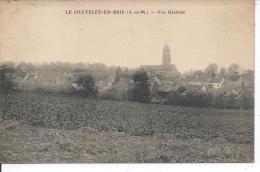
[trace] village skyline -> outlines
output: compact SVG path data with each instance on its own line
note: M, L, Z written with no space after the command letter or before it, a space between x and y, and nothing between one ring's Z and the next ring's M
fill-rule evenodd
M110 67L114 68L118 68L119 67L123 69L134 70L134 71L139 69L144 65L159 65L162 63L156 64L142 64L138 66L134 67L125 66L119 65L110 65L100 62L84 62L80 61L76 62L68 61L51 61L47 62L47 61L42 62L24 61L11 61L9 60L3 61L2 62L0 58L0 65L13 63L16 66L23 63L27 64L31 64L37 66L39 66L49 64L62 64L78 65L82 65L82 64L86 66L89 65L99 64L104 65L109 68ZM255 66L250 67L252 68L247 68L245 67L241 64L236 62L224 65L224 66L219 65L218 63L212 62L205 66L201 66L201 68L192 68L183 70L179 70L178 66L176 64L177 71L181 74L198 71L205 71L210 64L215 64L218 66L218 70L219 72L220 68L224 68L228 69L229 66L233 64L238 64L240 69L240 72L243 72L247 70L255 70ZM172 64L174 64L173 62Z

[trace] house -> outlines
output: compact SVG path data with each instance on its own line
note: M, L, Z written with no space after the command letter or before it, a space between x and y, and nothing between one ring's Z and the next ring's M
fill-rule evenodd
M212 78L210 78L207 82L207 87L210 88L218 89L222 88L225 80L224 78L216 77Z
M105 98L120 100L128 99L128 92L129 88L132 88L134 84L134 82L131 76L122 76L124 77L120 77L118 82L116 82L109 84L108 85L101 93L102 94L101 96Z
M15 80L19 88L24 89L34 89L38 88L59 90L57 89L66 89L70 84L69 85L69 80L68 73L58 72L55 73L46 71L44 72L39 72L37 71L33 72L29 72L25 71L20 74L17 74Z
M168 77L164 75L157 75L153 77L148 81L150 85L151 92L153 96L158 96L166 98L170 92L171 92L177 89L177 85L178 85L175 78L171 77Z
M201 77L197 76L186 76L186 78L184 78L183 83L184 86L206 86L208 81L210 78L207 76L199 76Z
M208 89L218 89L223 88L225 80L223 77L217 77L201 76L186 76L186 77L183 82L183 85L187 87L194 87L203 88L203 90Z

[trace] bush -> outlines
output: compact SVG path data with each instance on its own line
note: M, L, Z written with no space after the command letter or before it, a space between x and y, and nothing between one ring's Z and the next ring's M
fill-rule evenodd
M137 71L133 76L134 83L134 87L128 91L129 100L131 100L139 102L149 102L150 100L150 90L148 81L148 77L147 72L143 71Z
M77 87L72 91L79 95L83 96L84 97L89 97L96 98L98 94L98 92L97 88L95 84L95 79L90 75L82 75L78 77L75 83L77 84Z
M204 107L209 107L211 106L212 98L211 94L209 93L192 92L187 92L186 97L187 102L185 103L189 106Z
M218 94L219 95L215 95L213 98L212 102L212 106L216 108L224 108L223 100L224 102L223 97L223 95Z
M11 77L14 72L14 70L13 69L6 66L0 66L0 94L6 94L13 90L14 90L14 86L15 86L14 82L13 82Z
M238 94L234 94L230 92L229 93L223 92L225 93L211 93L207 92L191 91L189 90L185 92L181 92L179 88L177 91L171 92L167 99L167 104L174 105L184 106L201 107L208 107L219 108L232 109L236 108L245 109L253 108L254 106L254 97L252 92L243 90ZM180 89L183 90L185 89Z
M210 107L212 104L212 95L209 93L205 93L190 91L188 91L184 94L178 90L173 92L168 96L167 101L167 103L173 105L187 106L200 107Z

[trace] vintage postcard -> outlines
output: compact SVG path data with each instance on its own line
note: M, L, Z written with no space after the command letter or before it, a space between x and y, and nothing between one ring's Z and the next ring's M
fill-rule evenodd
M254 163L254 157L254 22L255 1L251 0L158 0L124 1L110 0L88 1L76 0L2 0L0 4L0 163L206 163Z

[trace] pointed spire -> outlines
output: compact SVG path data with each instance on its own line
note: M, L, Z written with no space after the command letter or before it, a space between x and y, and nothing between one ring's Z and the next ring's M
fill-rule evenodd
M163 48L163 57L162 64L165 65L170 65L171 63L170 46L169 48L168 44L166 39L165 44L166 44Z

